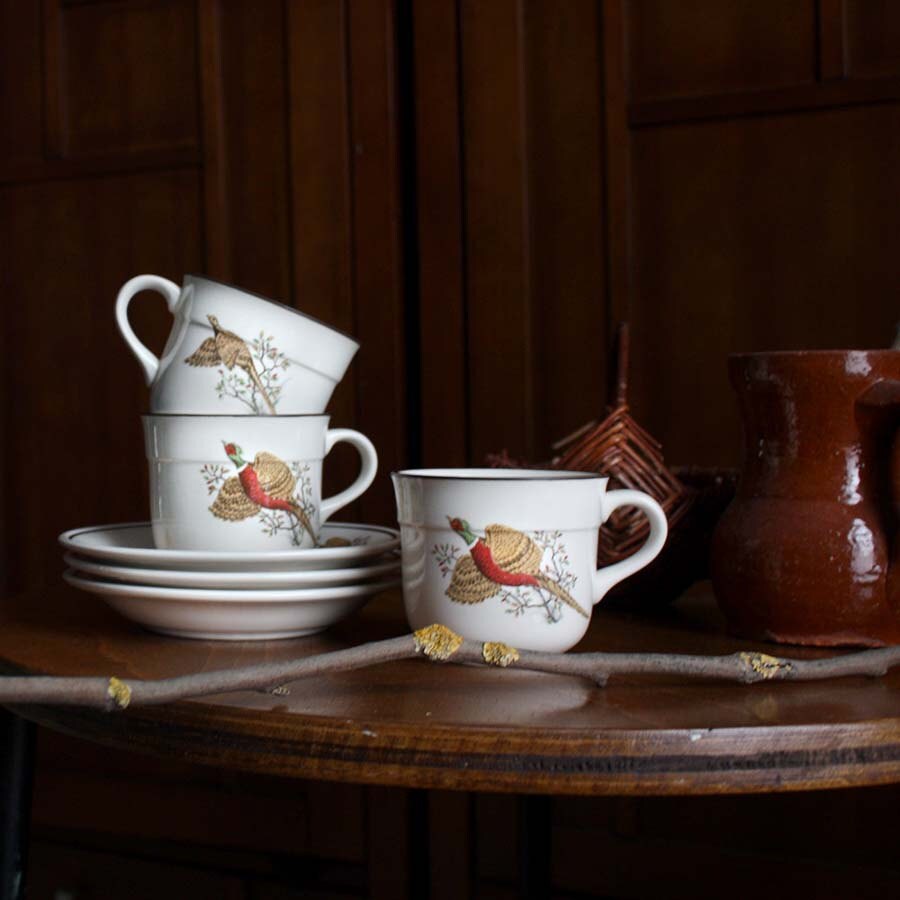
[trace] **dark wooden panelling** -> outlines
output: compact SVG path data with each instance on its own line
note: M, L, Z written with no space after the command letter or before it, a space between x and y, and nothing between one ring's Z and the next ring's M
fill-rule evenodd
M631 270L630 249L630 132L628 124L628 107L627 56L624 38L625 0L610 0L604 5L601 25L602 37L603 82L604 144L606 165L603 171L606 228L605 247L607 266L607 313L609 324L627 320Z
M893 0L845 0L846 30L850 76L879 76L900 74L900 6Z
M877 867L883 863L900 876L900 859L895 855L891 831L881 824L892 816L900 796L900 787L895 785L879 789L859 789L828 792L809 792L792 795L727 798L699 798L688 804L669 798L633 799L635 829L631 837L641 835L660 841L685 839L718 848L753 847L759 851L788 857L834 861L839 864ZM796 822L804 822L806 827L796 828Z
M128 898L132 900L158 900L161 896L189 897L193 900L247 900L242 881L233 875L212 873L190 865L166 864L129 855L121 857L111 853L76 849L38 840L30 847L28 895L31 900L59 900L64 897L79 898Z
M818 20L818 69L817 74L820 81L844 78L847 74L846 57L846 26L844 14L845 0L817 0Z
M427 458L437 462L460 458L467 438L462 425L468 420L469 461L478 465L487 453L505 448L515 456L547 457L551 442L600 412L605 402L606 310L606 266L603 180L601 26L597 4L579 0L561 7L553 3L459 4L460 29L448 4L416 9L418 107L420 114L418 184L421 275L424 446ZM457 113L457 78L463 100ZM460 228L465 236L462 249L456 243ZM462 165L462 185L454 168Z
M290 79L290 169L294 294L297 304L312 315L328 319L333 326L352 332L354 326L352 275L350 151L348 121L348 52L346 44L346 11L342 2L288 4ZM346 414L353 405L345 398L341 409Z
M469 839L476 843L475 858L478 885L490 885L496 890L498 885L509 886L511 898L519 895L512 892L518 879L517 840L517 823L518 805L516 796L504 795L479 794L473 800L475 808L473 829L474 833ZM494 890L479 892L478 896L495 897Z
M120 284L137 272L150 271L176 278L199 265L199 184L196 172L183 171L8 187L0 191L0 232L4 237L5 271L16 290L7 295L4 315L11 351L7 359L5 435L7 458L16 472L7 482L5 515L16 524L4 549L16 585L56 582L61 567L55 539L58 532L80 525L147 518L147 475L139 417L147 407L147 392L138 368L114 326L113 303ZM155 294L152 301L134 304L136 331L159 351L171 321Z
M605 383L607 346L603 197L603 172L601 78L599 53L600 27L598 5L592 0L571 0L562 7L552 0L528 3L525 23L527 58L527 128L531 230L530 255L533 333L531 361L534 403L534 450L540 457L548 457L550 444L601 413L606 403Z
M308 824L310 854L322 858L364 863L367 843L366 826L366 789L357 785L322 782L310 782L303 785L310 817Z
M62 152L76 156L145 148L197 146L198 140L198 115L197 36L194 4L185 0L161 0L152 4L142 0L129 0L125 2L78 5L64 8L57 27L52 18L47 23L47 41L60 40L59 113L61 117Z
M712 94L740 90L754 90L812 82L816 72L816 9L812 0L731 0L727 4L716 0L694 0L674 3L669 0L632 0L628 5L628 37L631 98L637 101L693 94Z
M280 3L220 3L218 14L219 52L221 79L221 145L217 156L224 170L227 231L226 241L227 277L236 284L289 304L291 295L291 252L289 176L287 154L287 87L285 81L287 67L283 12ZM216 229L216 210L209 209L205 220L207 235ZM209 274L217 276L210 264Z
M460 96L459 21L456 0L440 0L425 6L413 7L416 177L420 314L420 341L422 350L420 419L423 465L456 466L466 464L469 374L463 362L465 342L465 269L463 240L462 171L463 136L460 131Z
M225 138L225 91L223 81L223 60L221 6L218 0L198 0L197 9L198 44L202 131L202 174L204 193L204 255L208 273L227 283L233 283L231 255L231 230L227 175L228 151Z
M39 113L42 102L41 24L40 3L22 4L19 0L1 0L0 5L0 35L15 35L15 40L3 41L0 56L0 120L3 124L0 134L0 160L32 160L40 157L43 149L42 121Z
M20 185L31 182L41 182L102 177L114 174L138 173L185 168L197 168L202 162L198 151L191 149L175 150L163 149L159 150L143 150L112 155L107 157L86 157L74 159L46 158L33 160L18 160L0 168L0 184Z
M471 887L476 883L476 874L473 868L474 856L474 799L470 794L459 792L434 791L428 793L427 806L429 900L457 900L471 895Z
M353 224L352 235L356 334L362 344L356 364L356 422L378 447L381 472L370 490L359 501L364 520L395 521L396 514L392 487L386 473L407 463L407 436L405 372L405 334L401 236L400 165L398 141L395 23L396 10L393 0L371 0L349 4L348 34L350 57L350 93L353 201Z
M721 898L726 881L728 896L747 898L759 895L761 871L771 883L789 884L802 895L819 898L877 898L896 894L900 881L900 870L884 823L889 820L897 792L890 788L880 791L864 790L757 797L595 800L556 799L553 806L553 882L561 896L582 895L633 898Z
M356 333L353 281L351 142L350 144L348 82L350 75L345 2L319 1L287 5L289 80L290 194L293 298L296 306L344 332ZM337 388L329 407L334 425L355 424L359 353L344 380ZM325 471L325 494L331 494L350 483L358 467L354 452L339 445L330 456ZM359 518L359 503L339 512L337 518L343 521Z
M737 462L738 419L725 374L725 355L738 350L889 346L896 321L894 238L900 228L900 207L884 199L900 193L900 173L895 164L900 148L900 117L895 106L886 106L785 118L777 117L641 130L633 135L634 221L633 372L635 413L663 443L672 462L724 464Z
M638 127L692 121L701 121L763 115L796 114L817 110L838 109L896 101L900 98L900 79L893 77L853 80L837 80L788 88L697 97L688 97L632 104L628 110L628 121L632 127Z
M413 883L412 864L419 861L412 859L410 816L416 801L410 791L377 787L366 788L369 883L369 897L373 900L397 900L419 896L422 892L421 885Z
M847 48L850 74L855 76L862 75L900 75L900 7L891 0L846 0L847 38Z
M152 773L141 773L140 761L130 760L129 770L117 775L85 769L81 771L48 771L39 781L33 807L34 826L42 833L76 827L88 832L115 834L133 843L171 841L253 852L302 854L310 851L311 810L303 788L293 783L237 782L226 773L186 772L174 779L162 766ZM125 794L130 799L126 807L116 801ZM356 820L359 810L346 810ZM321 815L327 827L330 817ZM173 803L179 811L173 816ZM132 813L139 808L139 819Z
M38 742L39 777L35 785L32 822L43 835L74 828L93 834L116 834L127 841L159 844L168 841L251 853L305 855L360 864L365 861L364 789L350 785L294 781L232 773L216 768L189 764L175 758L166 760L121 752L105 756L102 771L97 768L97 746L41 729ZM122 804L122 795L128 795L130 803ZM180 812L173 816L174 803Z
M43 35L42 33L43 129L43 143L44 157L49 160L59 160L68 154L68 111L64 99L67 93L62 4L57 0L41 0Z
M462 0L461 17L464 155L468 338L467 357L459 362L469 369L470 452L475 463L482 461L486 453L505 447L516 456L534 453L533 341L531 315L530 229L527 178L524 66L525 54L522 6L518 0L501 0L489 4Z

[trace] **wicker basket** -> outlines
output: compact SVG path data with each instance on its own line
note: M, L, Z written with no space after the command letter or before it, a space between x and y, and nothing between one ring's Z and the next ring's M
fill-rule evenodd
M690 468L670 469L665 463L661 445L631 417L627 403L627 371L628 339L627 324L619 327L617 343L617 385L614 403L603 421L589 423L553 446L556 456L539 467L596 472L610 478L610 489L628 488L643 491L658 500L668 518L669 534L665 547L654 562L613 589L605 601L610 605L644 608L660 607L670 602L694 582L707 577L709 547L715 523L733 496L738 475L732 470ZM630 555L644 542L649 532L649 521L638 509L618 509L600 530L598 564L607 566ZM504 451L488 457L487 464L502 467L535 465L514 459Z

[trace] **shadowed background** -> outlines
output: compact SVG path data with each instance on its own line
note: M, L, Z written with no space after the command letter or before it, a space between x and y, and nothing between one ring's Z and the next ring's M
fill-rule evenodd
M492 450L540 460L552 442L602 412L607 399L607 363L614 324L630 320L632 411L677 464L736 465L739 431L724 362L730 350L886 346L894 335L900 211L900 6L883 0L428 0L41 0L0 0L0 248L4 311L0 339L5 387L0 415L2 577L10 590L56 584L62 567L54 536L72 526L147 518L146 473L138 414L146 410L148 391L112 320L115 292L134 274L202 272L292 304L360 338L362 348L330 406L333 421L368 433L382 454L382 473L370 493L341 517L390 524L395 516L387 471L400 466L477 464ZM281 816L282 785L138 760L120 762L92 783L93 751L42 733L36 816L43 872L108 874L134 854L134 834L154 845L153 859L189 858L196 870L200 845L221 844L226 830L187 811L210 801L253 844L249 821ZM378 868L383 853L410 872L415 845L383 838L431 821L432 895L477 882L480 896L514 896L503 850L530 821L511 798L423 795L297 783L293 853L362 869L346 890L397 895ZM673 801L541 801L568 841L553 844L557 889L631 896L628 879L587 864L598 845L639 867L651 852L659 875L637 890L647 897L684 873L683 857L661 847L684 826ZM763 824L773 809L814 812L811 797L687 803L688 847L713 849L733 830L732 854L749 850L827 892L834 858L827 840L802 844L788 863ZM887 804L885 791L828 796L838 827L858 836ZM170 325L161 298L147 294L132 305L136 331L159 350ZM888 886L874 828L846 866ZM191 896L295 896L216 881L199 877ZM180 830L174 835L148 784L161 778L171 786ZM353 477L353 454L336 452L329 473L334 488ZM175 875L160 862L146 875L158 895ZM130 797L128 817L115 814L122 791ZM692 895L722 896L714 881ZM158 849L175 838L193 850Z

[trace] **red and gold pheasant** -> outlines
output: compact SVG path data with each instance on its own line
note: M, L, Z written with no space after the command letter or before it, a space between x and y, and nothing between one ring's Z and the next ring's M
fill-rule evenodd
M477 537L466 520L448 517L451 526L467 544L470 554L460 559L456 564L446 594L454 601L466 604L480 603L497 593L503 587L530 587L543 589L586 618L588 614L561 586L539 570L544 551L524 533L503 525L492 524L485 527L485 539Z
M251 464L243 458L243 450L234 443L225 443L225 452L238 469L238 473L224 482L210 510L216 517L229 521L239 521L257 515L261 509L279 510L295 517L302 528L306 530L315 542L316 538L308 516L294 497L297 482L288 465L273 454L264 451L258 453Z

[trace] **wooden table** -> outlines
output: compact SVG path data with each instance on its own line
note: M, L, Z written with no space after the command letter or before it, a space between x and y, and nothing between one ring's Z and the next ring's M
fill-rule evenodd
M816 683L740 685L654 677L613 679L603 690L576 678L412 660L296 683L287 696L241 693L113 714L72 708L16 708L26 719L105 745L285 776L411 787L554 794L694 794L778 791L900 782L900 669L881 679L850 678ZM312 654L406 632L399 594L384 594L352 617L322 636L269 643L201 642L166 638L141 630L110 611L97 599L62 586L49 596L19 597L8 609L0 633L0 655L5 671L152 678ZM727 637L707 588L700 586L670 610L652 619L599 609L579 650L640 650L714 654L773 647ZM812 657L821 651L781 648L785 655Z

